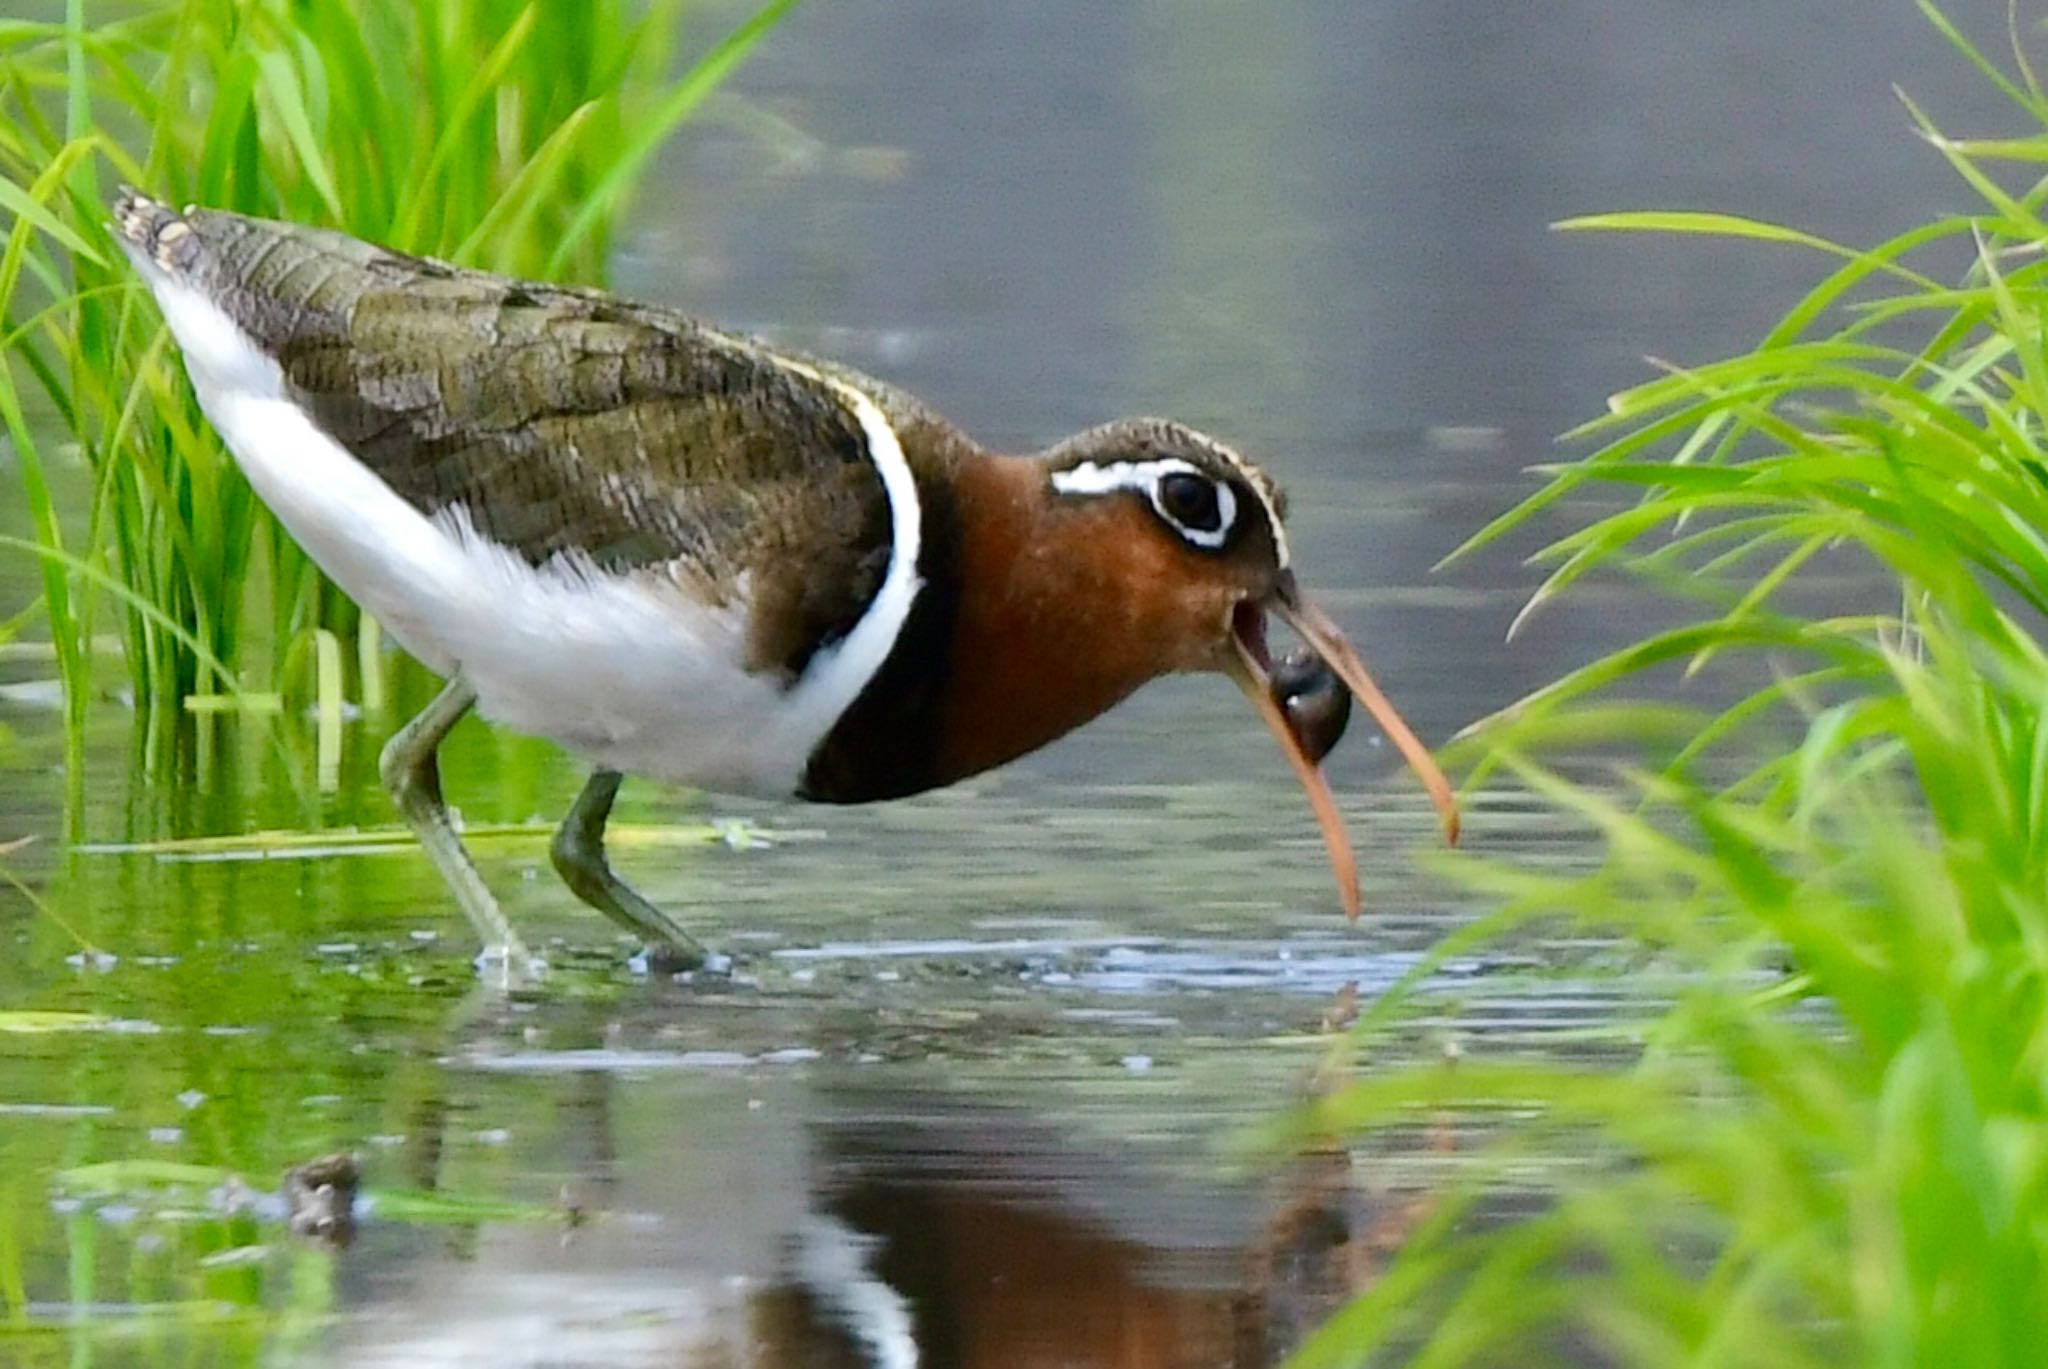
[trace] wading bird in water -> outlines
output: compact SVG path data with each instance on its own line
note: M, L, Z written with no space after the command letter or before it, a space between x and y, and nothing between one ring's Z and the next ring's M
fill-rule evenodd
M1355 861L1318 761L1343 728L1345 690L1359 698L1427 786L1454 841L1458 818L1448 783L1331 621L1304 599L1291 568L1281 492L1263 471L1217 439L1158 418L1112 421L1025 458L993 455L914 398L855 371L601 293L508 279L390 251L334 232L162 204L125 190L115 205L115 230L178 340L199 401L258 494L321 569L447 684L385 747L380 768L398 806L492 954L523 970L530 958L462 847L442 799L436 748L472 706L496 722L561 743L596 766L551 844L554 864L575 893L680 967L702 961L698 941L611 871L602 832L625 772L727 792L843 804L888 799L951 784L1044 746L1166 672L1220 671L1239 684L1276 737L1314 806L1348 913L1359 909ZM1276 682L1266 641L1269 613L1291 625L1315 658Z

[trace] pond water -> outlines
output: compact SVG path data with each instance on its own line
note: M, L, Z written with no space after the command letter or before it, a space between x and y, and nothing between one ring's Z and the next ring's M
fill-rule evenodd
M333 790L319 793L301 724L228 729L229 759L203 788L162 788L128 769L126 717L102 707L86 780L85 846L64 847L59 739L32 659L0 663L0 850L22 884L0 906L0 1363L1264 1366L1382 1264L1464 1151L1430 1126L1374 1146L1242 1164L1243 1131L1320 1088L1329 1029L1475 912L1416 862L1434 833L1426 800L1361 724L1329 767L1365 860L1367 920L1343 923L1305 804L1243 701L1216 679L1164 682L1067 742L955 791L869 810L803 810L627 786L619 865L735 961L729 976L654 979L552 879L538 826L477 842L484 873L556 969L539 991L506 996L478 985L465 927L422 857L402 844L347 845L347 830L390 826L373 756L398 715L351 724ZM992 444L1024 449L1118 412L1165 411L1238 440L1291 487L1299 565L1421 734L1436 742L1641 624L1637 590L1593 590L1502 644L1532 578L1511 547L1433 575L1433 562L1528 486L1522 471L1656 355L1699 360L1745 344L1817 269L1809 259L1720 244L1555 236L1544 225L1571 213L1631 207L1718 207L1870 241L1963 201L1890 95L1898 81L1958 132L2005 132L1975 79L1905 4L1570 0L1519 9L1475 0L970 4L905 0L802 9L654 173L618 262L617 285L849 361L921 393ZM1599 973L1606 947L1524 943L1447 966L1409 1048L1543 1048L1546 1030L1604 1019L1621 991ZM470 824L558 817L580 775L549 748L464 724L445 774ZM352 1242L289 1232L286 1168L345 1150L361 1161ZM1588 854L1561 822L1483 794L1467 817L1472 848L1540 861ZM134 851L132 842L278 829L336 831L323 846ZM33 594L28 566L0 561L0 615ZM0 525L19 531L13 469L0 456ZM82 957L68 925L113 955Z

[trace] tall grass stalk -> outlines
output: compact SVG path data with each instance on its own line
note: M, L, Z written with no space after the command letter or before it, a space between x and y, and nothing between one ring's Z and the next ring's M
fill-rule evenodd
M353 661L359 698L382 698L377 654L354 613L258 505L198 413L156 318L107 234L107 192L120 180L184 202L332 226L394 246L512 273L602 281L619 213L655 150L795 2L770 0L678 74L675 45L682 0L458 0L428 5L389 0L154 0L105 7L69 0L61 22L0 21L0 352L0 423L14 451L41 568L41 598L65 691L73 763L92 687L92 632L105 615L118 619L131 688L149 724L139 733L152 759L172 757L186 700L235 693L246 680L277 687L302 653L312 651L330 691ZM91 473L91 505L81 518L53 495L52 462L75 446Z
M1650 1365L2023 1365L2048 1354L2048 462L2048 103L2018 41L2011 74L1969 46L1930 5L1928 15L2022 112L2031 132L1986 142L1946 138L1908 101L1908 117L1979 202L1975 209L1863 250L1724 215L1636 214L1577 220L1574 230L1708 233L1824 252L1829 272L1752 351L1633 388L1576 436L1597 446L1473 540L1484 543L1601 486L1626 498L1550 546L1546 599L1592 573L1628 570L1709 598L1707 616L1591 663L1487 726L1483 766L1582 816L1605 843L1600 867L1579 875L1474 862L1460 868L1501 910L1468 941L1538 921L1644 948L1684 985L1674 1002L1614 1031L1643 1045L1624 1070L1469 1053L1452 1066L1372 1077L1327 1101L1305 1126L1363 1129L1409 1122L1418 1108L1462 1107L1506 1131L1511 1149L1560 1149L1598 1161L1530 1219L1499 1222L1454 1203L1381 1283L1302 1352L1299 1365L1608 1362ZM1541 760L1556 745L1631 716L1613 692L1644 676L1708 662L1747 674L1751 692L1731 707L1697 715L1689 743L1606 786L1571 781ZM1802 612L1817 559L1840 576L1851 560L1875 587L1868 611Z

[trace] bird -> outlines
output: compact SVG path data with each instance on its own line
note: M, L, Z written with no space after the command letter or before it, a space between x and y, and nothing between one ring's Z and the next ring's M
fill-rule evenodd
M337 231L160 202L124 186L110 225L177 342L198 403L260 499L323 572L445 685L381 750L380 777L483 944L485 958L526 974L538 965L467 855L444 801L436 753L467 713L555 742L592 766L549 848L564 883L674 969L700 965L708 952L685 927L612 870L603 832L627 773L743 796L855 805L935 790L1019 758L1088 722L1162 674L1217 671L1236 682L1281 746L1317 818L1347 914L1360 910L1355 856L1318 761L1343 725L1329 698L1355 694L1422 781L1455 843L1459 809L1444 774L1295 576L1281 488L1262 468L1219 439L1159 417L1110 420L1029 455L997 455L903 390L845 366L592 289L525 281L395 251ZM1275 683L1268 618L1284 621L1327 670L1292 668Z

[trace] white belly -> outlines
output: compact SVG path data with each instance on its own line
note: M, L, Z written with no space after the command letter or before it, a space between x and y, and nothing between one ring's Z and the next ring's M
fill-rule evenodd
M709 608L655 575L614 576L562 557L538 568L479 536L461 514L429 518L415 509L286 398L280 370L218 308L196 293L157 274L151 281L185 355L200 401L256 491L313 560L412 653L439 673L460 674L473 686L485 717L559 743L604 766L714 789L776 797L794 793L810 755L833 723L806 693L742 669L745 605Z

